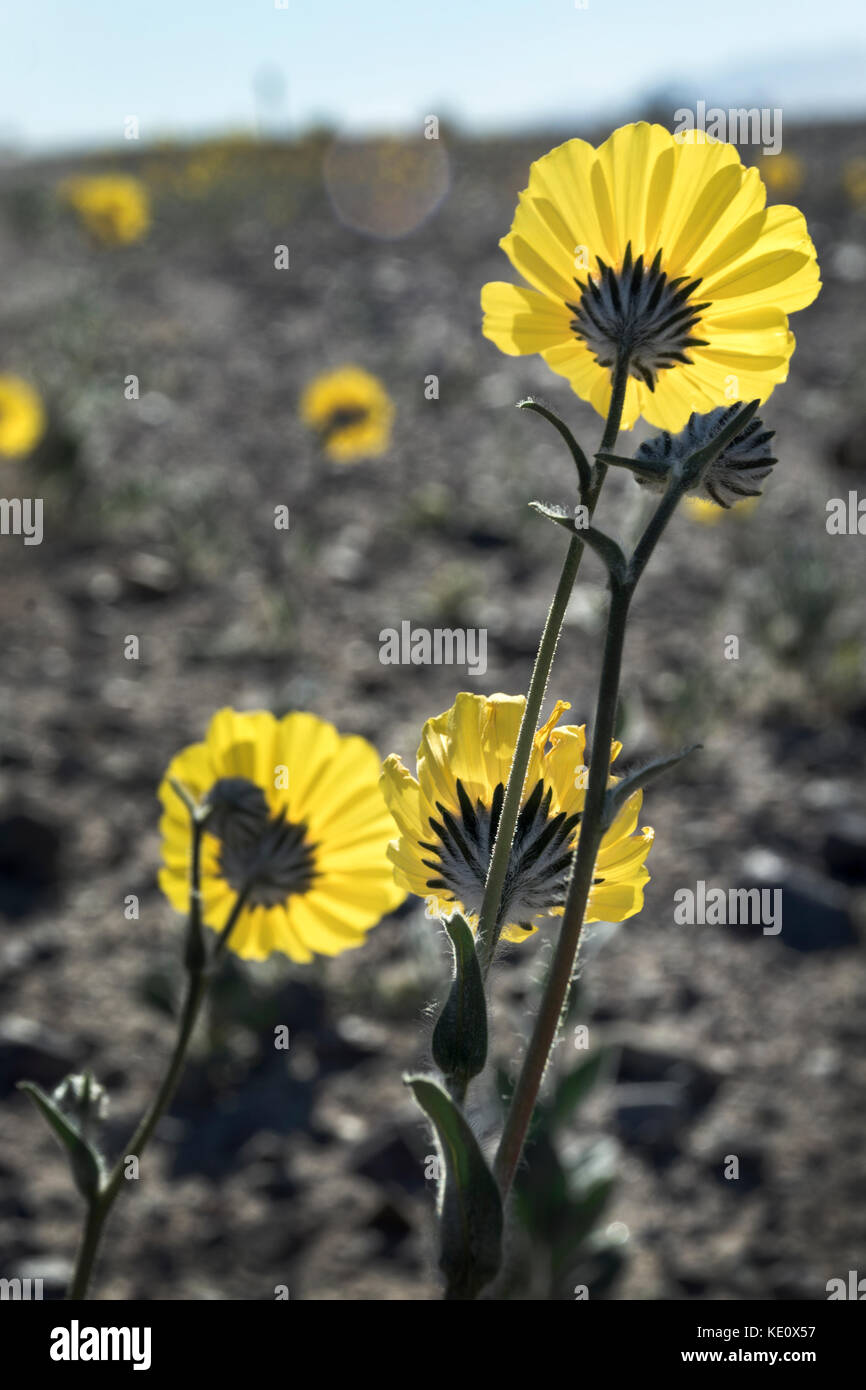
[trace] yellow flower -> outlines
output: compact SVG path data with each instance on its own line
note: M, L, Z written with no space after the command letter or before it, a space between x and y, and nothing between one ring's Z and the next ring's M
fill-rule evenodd
M856 156L846 162L843 169L843 186L852 205L856 207L866 204L866 157Z
M797 156L782 152L775 155L766 155L760 160L759 171L768 190L773 193L786 194L794 193L802 186L805 176L805 166Z
M641 123L618 128L598 150L575 138L533 164L509 234L500 244L531 288L494 282L483 287L484 334L511 355L537 353L603 416L609 408L614 360L620 342L630 345L630 369L622 425L629 429L640 415L658 426L678 430L692 411L706 411L729 399L767 399L775 384L786 378L794 343L786 315L811 303L820 288L818 265L803 216L792 206L765 207L766 192L756 168L744 168L733 145L704 142L701 131L675 137L660 126Z
M501 694L486 697L462 692L451 709L425 723L417 754L417 781L394 754L384 764L381 786L399 832L389 849L397 881L406 890L429 899L435 912L462 911L476 928L489 864L525 700ZM536 735L504 893L505 939L522 942L535 929L531 920L542 913L561 914L585 793L585 726L554 726L569 704L560 701ZM654 834L648 827L634 834L643 794L638 791L628 800L604 838L597 860L586 920L623 920L641 910L648 873L644 865ZM612 760L622 745L612 745Z
M176 910L188 912L191 835L188 813L169 780L180 782L200 802L207 799L212 808L202 840L203 915L207 926L220 932L243 891L245 904L229 939L230 949L243 958L260 960L277 951L296 961L309 962L315 952L331 956L363 944L366 932L406 897L395 884L386 852L393 826L377 783L380 762L374 748L361 737L341 736L332 725L308 713L292 713L279 720L267 712L240 713L226 707L213 716L204 741L186 748L173 759L158 792L165 812L160 823L163 864L159 877L160 886Z
M318 376L305 388L300 405L301 416L305 423L318 433L325 452L334 461L345 463L382 454L387 449L394 412L393 404L381 382L364 369L353 365L347 365Z
M41 400L35 389L24 380L14 375L0 375L0 457L7 458L23 457L30 453L42 437L45 429L45 414Z
M94 238L106 246L124 245L139 240L149 228L151 219L149 197L145 186L137 178L121 175L105 175L101 176L71 178L62 185L61 193L74 208L84 225Z
M685 497L682 504L687 515L693 520L702 525L714 525L724 517L728 515L735 515L741 520L752 513L758 505L759 499L755 497L746 498L732 505L729 509L725 510L708 499L697 497Z

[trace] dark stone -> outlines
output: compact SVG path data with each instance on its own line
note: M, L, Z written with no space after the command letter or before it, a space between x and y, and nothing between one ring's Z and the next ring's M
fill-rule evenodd
M751 1192L762 1186L766 1176L764 1153L752 1143L739 1141L736 1137L732 1139L717 1150L708 1163L709 1173L724 1187L737 1195ZM726 1178L725 1171L729 1154L738 1160L738 1178Z
M744 858L741 879L742 886L772 891L781 889L781 931L773 934L788 947L801 952L841 949L858 945L858 937L849 908L847 892L831 881L809 870L800 868L767 851L760 851ZM758 924L747 927L749 934L763 934L763 927Z
M686 1109L685 1091L681 1085L670 1082L620 1084L614 1091L615 1109L614 1116L617 1132L626 1145L653 1150L670 1150L676 1147L675 1141L685 1119Z
M411 1224L393 1203L387 1201L374 1215L367 1224L369 1229L379 1232L383 1238L383 1253L390 1253L405 1240L412 1230Z
M488 527L477 526L467 531L466 538L470 545L482 550L499 549L512 543L509 537Z
M830 450L832 461L841 472L854 478L866 475L866 423L866 419L859 419L843 434L839 435Z
M679 1087L683 1105L691 1114L700 1111L713 1099L720 1083L720 1077L694 1060L661 1050L647 1049L627 1043L620 1050L617 1077L618 1082L640 1084L669 1083Z
M410 1192L415 1192L424 1187L424 1164L422 1158L412 1150L401 1135L393 1134L383 1141L379 1136L360 1147L353 1167L354 1171L380 1185L395 1183Z
M31 1080L47 1090L53 1089L66 1074L81 1067L83 1063L82 1053L89 1053L90 1049L82 1044L80 1040L22 1017L10 1016L0 1023L0 1095L9 1095L20 1080Z
M0 821L0 913L11 919L21 919L54 900L59 879L60 834L55 828L24 813L13 813Z
M244 1167L245 1161L241 1152L253 1137L266 1130L279 1135L310 1130L314 1093L312 1085L287 1074L281 1053L239 1080L234 1089L220 1091L205 1083L197 1096L192 1087L185 1087L172 1104L170 1115L181 1126L172 1164L172 1173L176 1178L197 1172L217 1184L227 1175Z
M866 815L849 811L840 813L833 818L828 828L823 848L824 861L831 876L843 882L854 884L866 884Z

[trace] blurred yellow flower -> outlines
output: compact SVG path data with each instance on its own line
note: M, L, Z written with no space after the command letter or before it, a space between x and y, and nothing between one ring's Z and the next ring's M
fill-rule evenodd
M20 458L30 453L45 433L45 413L40 396L28 382L14 375L0 375L0 458Z
M564 143L531 165L528 188L522 192L509 235L499 244L528 285L491 282L482 288L483 333L508 355L537 353L604 417L610 405L614 364L619 350L629 350L629 373L621 424L629 429L640 415L663 429L680 430L692 411L705 412L732 398L766 400L777 383L786 379L794 342L787 315L811 303L821 287L815 253L802 213L788 205L765 206L766 192L756 168L744 169L734 145L703 140L701 131L679 138L658 125L639 123L618 128L598 149L577 138Z
M857 156L847 160L843 168L843 186L850 201L854 206L860 206L866 203L866 157Z
M776 155L765 155L758 166L760 174L768 190L775 194L793 194L803 185L806 171L804 164L797 156L783 152Z
M394 406L382 383L367 371L355 365L347 365L317 376L306 388L300 402L301 417L308 426L317 432L326 455L335 461L345 463L382 454L388 446L394 413Z
M735 515L741 520L752 513L758 505L759 499L755 497L744 499L725 509L707 499L696 497L685 497L682 504L685 513L693 520L704 525L715 525L725 516Z
M158 793L164 812L161 822L163 866L159 884L173 906L184 913L189 910L190 819L170 780L181 783L198 802L207 801L212 807L202 839L201 878L204 923L220 932L234 911L239 912L227 946L241 958L260 960L277 951L299 962L310 962L314 952L332 956L363 944L367 931L407 896L395 883L386 850L394 828L378 784L380 764L376 751L364 738L342 735L330 724L309 713L291 713L279 720L268 712L240 713L226 707L214 715L203 742L189 746L172 759Z
M488 697L462 692L451 709L425 723L417 756L417 781L394 754L383 765L382 786L399 834L388 849L400 886L427 899L437 912L461 911L476 928L525 699L498 694ZM541 913L561 915L586 793L586 726L556 726L568 704L558 700L549 719L536 734L507 874L502 909L505 940L522 941L537 929L532 920ZM602 838L585 921L621 921L641 911L648 874L645 863L654 835L648 826L635 834L643 793L632 794ZM615 759L622 745L613 743L610 756Z
M146 187L139 179L123 175L101 175L69 178L61 187L61 194L76 211L83 224L94 238L105 246L117 246L135 242L145 234L151 223L150 202Z

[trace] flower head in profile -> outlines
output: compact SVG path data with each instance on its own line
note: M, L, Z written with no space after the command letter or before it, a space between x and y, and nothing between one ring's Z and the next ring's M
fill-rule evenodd
M758 417L753 416L744 428L722 450L705 471L699 486L711 503L727 510L744 499L755 499L761 495L761 484L769 475L777 460L771 453L770 442L776 431L766 428ZM742 407L740 402L727 407L720 407L703 415L692 414L684 428L676 436L666 431L644 442L635 453L635 465L644 463L672 467L708 445L725 427ZM664 487L664 474L660 474L658 480L645 485Z
M62 196L69 202L92 237L103 246L112 247L133 243L143 237L151 223L150 202L147 190L143 183L131 176L111 174L107 175L72 177L61 186Z
M347 365L317 376L306 388L300 401L300 411L303 422L318 434L324 452L329 458L341 464L381 455L388 447L394 412L393 404L383 384L374 376L359 366Z
M500 244L528 286L492 282L483 288L484 334L511 355L537 353L603 416L608 410L617 352L629 350L629 374L621 423L629 429L640 415L660 427L678 430L693 411L707 411L732 396L763 401L786 376L794 344L787 315L811 303L821 287L816 257L802 214L786 204L766 208L766 191L757 169L744 167L734 146L709 140L698 130L675 136L660 126L640 122L617 129L598 149L574 138L533 164L509 234Z
M392 754L383 765L382 787L399 833L389 850L399 885L432 901L437 912L461 911L476 927L525 699L498 694L488 697L462 692L451 709L425 723L417 757L417 779ZM585 727L556 725L568 704L558 701L550 718L536 735L503 895L504 938L513 941L525 940L537 915L561 913L585 798ZM648 874L644 864L654 835L648 827L635 834L643 794L637 791L625 804L603 839L585 920L623 920L641 910ZM612 759L621 747L613 744Z
M14 375L0 375L0 458L10 459L24 457L29 454L42 438L45 428L45 413L40 396L28 382Z
M380 761L374 748L361 737L340 735L332 725L308 713L292 713L279 720L267 712L242 713L225 708L213 716L204 741L188 747L174 758L158 791L164 812L160 825L163 841L160 886L174 907L185 913L189 907L189 874L192 839L189 814L171 782L181 783L196 801L210 807L202 840L201 879L204 924L221 932L241 897L243 904L227 944L242 958L260 960L277 951L298 962L309 962L315 952L331 956L362 944L368 930L406 896L396 885L386 851L393 827L378 784Z

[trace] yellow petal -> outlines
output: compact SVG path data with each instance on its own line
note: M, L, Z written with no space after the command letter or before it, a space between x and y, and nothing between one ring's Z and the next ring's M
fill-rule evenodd
M480 301L485 315L482 328L483 334L505 353L512 355L539 353L550 347L571 340L573 336L569 326L571 314L564 305L552 300L532 289L499 282L491 282L484 286Z

